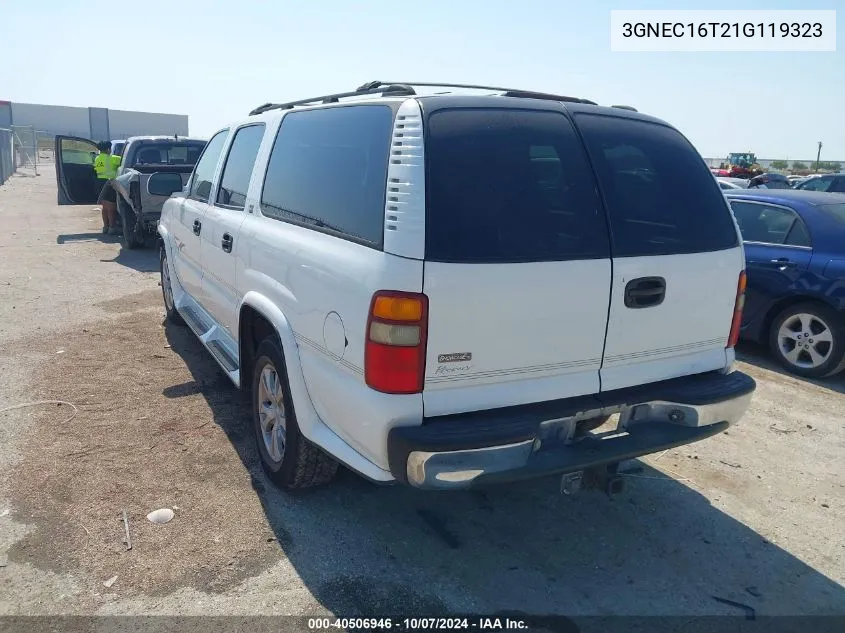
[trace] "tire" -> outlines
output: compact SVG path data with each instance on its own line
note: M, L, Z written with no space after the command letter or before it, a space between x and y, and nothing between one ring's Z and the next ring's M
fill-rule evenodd
M185 322L175 307L172 291L172 287L170 279L170 270L165 249L162 247L160 251L160 278L164 305L166 310L168 323L169 322L175 325L184 326Z
M121 223L121 243L123 247L130 250L139 248L144 246L144 240L143 236L139 236L136 231L134 213L130 211L121 211L118 207L118 213ZM132 216L130 221L129 215Z
M328 483L336 475L338 463L306 439L299 430L290 392L283 352L277 336L269 336L259 346L256 352L252 380L253 425L256 439L257 448L263 468L269 479L277 486L285 490L310 488ZM271 419L284 419L284 433L277 433L278 426L271 423Z
M845 321L839 313L825 305L817 303L803 303L791 306L782 311L773 321L769 334L769 344L775 359L791 373L803 377L818 378L831 376L845 369ZM795 354L796 347L804 349Z

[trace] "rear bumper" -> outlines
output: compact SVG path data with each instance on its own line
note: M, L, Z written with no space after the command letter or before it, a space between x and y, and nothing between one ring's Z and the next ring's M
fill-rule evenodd
M721 432L740 419L747 409L756 385L752 378L740 372L725 374L711 372L592 396L426 419L422 427L393 427L388 436L388 453L391 472L398 481L429 489L461 489L478 485L568 473L629 459L697 441ZM575 437L577 421L619 413L619 424L613 432Z

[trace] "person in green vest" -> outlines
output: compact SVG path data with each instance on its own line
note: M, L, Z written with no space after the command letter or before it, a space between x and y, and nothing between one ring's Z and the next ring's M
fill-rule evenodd
M96 186L99 193L98 202L101 206L103 225L102 233L112 235L119 234L120 230L118 222L115 190L111 187L110 182L116 176L121 163L121 158L111 154L111 144L108 140L98 144L99 153L94 160L94 169L96 173Z

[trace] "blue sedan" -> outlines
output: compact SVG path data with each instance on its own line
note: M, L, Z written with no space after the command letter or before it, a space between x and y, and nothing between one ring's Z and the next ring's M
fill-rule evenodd
M845 194L790 190L737 190L725 192L743 237L747 270L747 287L741 333L742 337L768 345L778 361L794 374L809 377L831 376L845 368Z

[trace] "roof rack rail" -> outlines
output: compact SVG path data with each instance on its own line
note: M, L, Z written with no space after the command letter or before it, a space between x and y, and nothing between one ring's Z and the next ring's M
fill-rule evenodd
M250 116L276 109L290 109L296 106L311 105L322 103L337 103L341 99L368 95L399 96L413 96L417 94L413 87L440 87L495 91L511 97L541 99L597 105L595 102L585 99L524 90L482 85L426 82L393 82L371 81L360 86L353 91L324 95L283 103L267 103L257 107L250 112Z
M503 93L503 96L507 96L521 98L529 98L550 100L598 105L594 102L586 99L526 90L483 85L430 82L371 82L361 87L366 87L389 84L398 84L417 87L440 87L485 90L489 90Z
M296 106L307 105L312 105L320 103L337 103L341 99L366 95L407 96L412 96L416 94L411 86L400 84L384 84L380 82L372 82L373 88L366 84L353 91L324 95L283 103L266 103L252 110L248 115L252 116L276 109L290 109Z
M631 106L623 105L613 105L610 107L627 110L635 112L639 111L635 108Z

